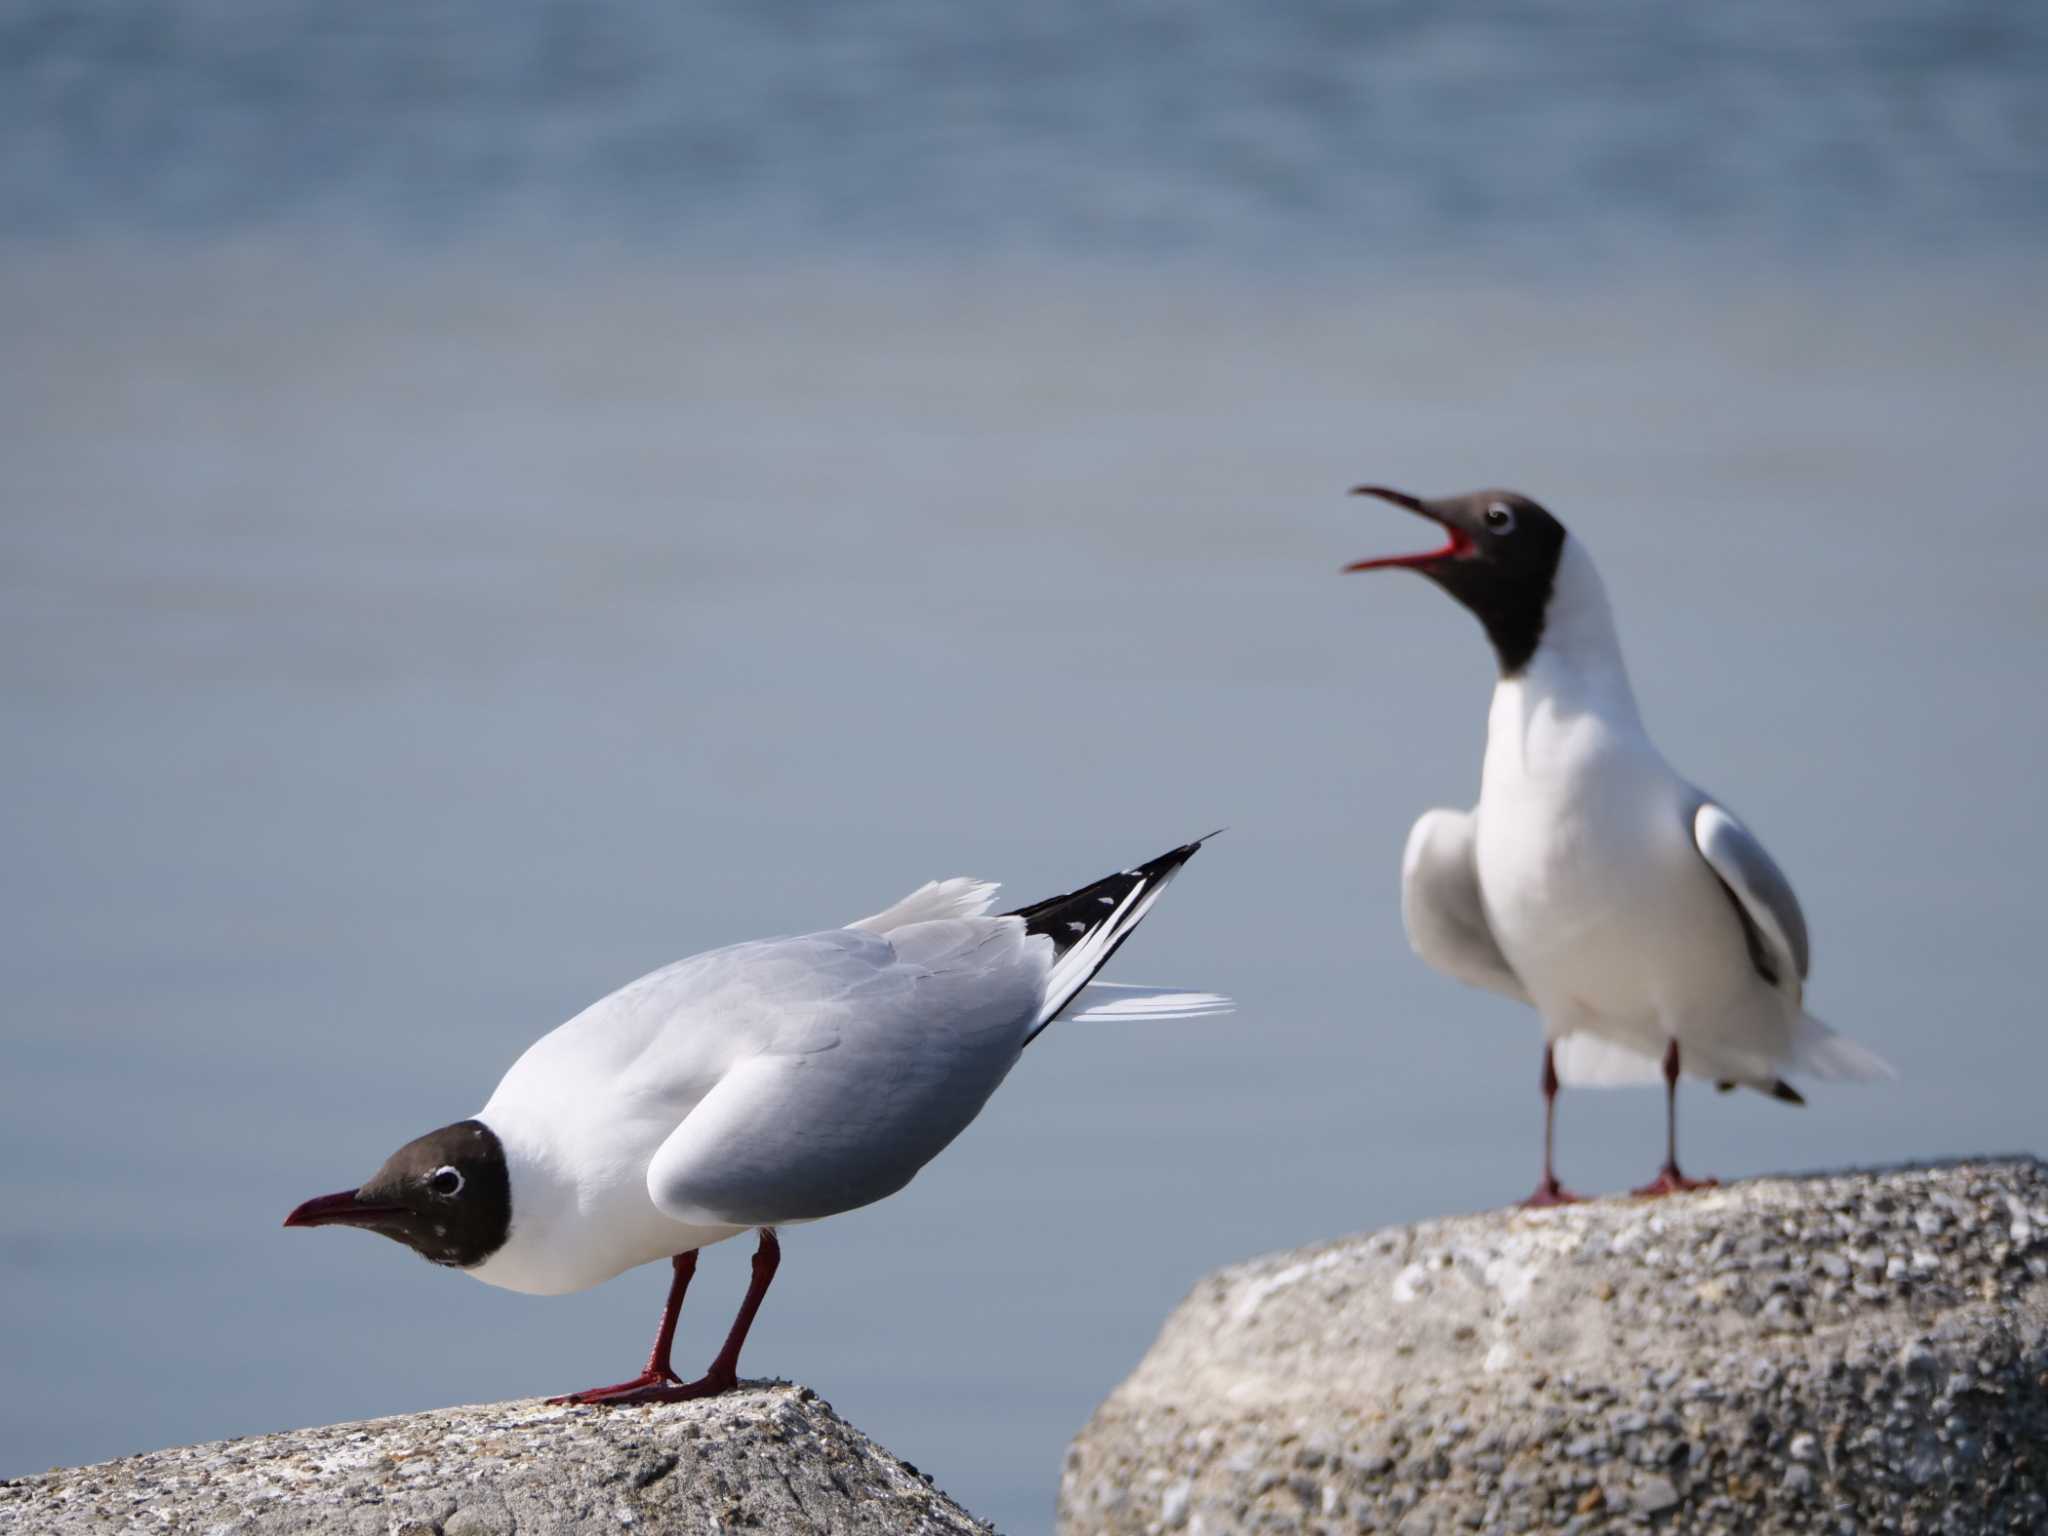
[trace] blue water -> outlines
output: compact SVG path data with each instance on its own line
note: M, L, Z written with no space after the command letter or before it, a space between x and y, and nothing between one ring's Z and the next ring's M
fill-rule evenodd
M447 240L507 229L558 240L641 240L680 260L711 250L1217 260L1260 266L1350 266L1394 257L1471 267L1675 257L1704 244L1850 263L2037 238L2047 215L2048 11L2002 0L1630 8L1552 0L1517 5L1136 3L972 7L927 0L847 5L760 0L682 6L454 1L433 6L147 2L100 8L11 0L0 8L0 201L12 234L120 230L195 238L307 220L333 232Z
M140 5L105 11L0 3L0 1401L0 1476L174 1442L615 1380L641 1358L663 1286L650 1271L565 1300L501 1294L353 1234L280 1232L291 1204L362 1178L401 1140L474 1109L525 1042L616 984L699 947L853 918L938 874L982 874L1027 901L1228 823L1117 961L1121 979L1227 989L1244 1006L1228 1021L1052 1032L969 1132L899 1198L790 1235L746 1368L799 1378L1008 1531L1048 1529L1062 1448L1203 1271L1248 1253L1523 1194L1535 1175L1537 1034L1527 1014L1433 976L1402 942L1394 877L1413 816L1473 795L1489 668L1477 630L1424 582L1335 571L1413 539L1405 519L1340 494L1368 477L1426 492L1504 481L1541 496L1584 536L1610 580L1648 719L1676 761L1742 811L1793 873L1816 932L1815 1008L1899 1064L1899 1085L1814 1091L1804 1112L1745 1096L1687 1098L1688 1164L1723 1175L2040 1145L2038 929L2048 545L2037 401L2048 397L2048 11L1995 4L1612 12L1581 6L675 7ZM1571 1094L1559 1122L1565 1176L1598 1190L1638 1183L1661 1153L1654 1094ZM678 1349L694 1365L720 1338L746 1266L732 1245L707 1254Z

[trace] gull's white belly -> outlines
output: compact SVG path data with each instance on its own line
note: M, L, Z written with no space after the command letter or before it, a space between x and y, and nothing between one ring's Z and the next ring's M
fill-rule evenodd
M1684 1017L1721 1006L1742 988L1746 970L1739 927L1727 899L1691 844L1678 783L1662 784L1625 761L1560 784L1530 781L1490 787L1480 806L1476 853L1482 898L1501 949L1535 1001L1553 1038L1580 1027L1656 1052Z

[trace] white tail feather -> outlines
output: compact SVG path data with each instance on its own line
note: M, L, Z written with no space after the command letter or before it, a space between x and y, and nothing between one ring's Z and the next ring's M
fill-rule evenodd
M984 915L993 903L998 887L996 883L976 880L968 877L953 877L944 880L927 882L890 907L876 914L846 925L850 928L885 936L892 930L915 923Z
M1080 1012L1063 1015L1070 1020L1163 1020L1214 1016L1234 1012L1235 1004L1230 998L1212 993L1113 983L1091 982L1081 988L1074 1001L1088 1004ZM1099 1000L1089 994L1099 994Z
M1791 1071L1824 1079L1862 1081L1893 1079L1898 1075L1891 1065L1852 1039L1835 1031L1809 1014L1803 1014L1795 1024L1791 1058Z

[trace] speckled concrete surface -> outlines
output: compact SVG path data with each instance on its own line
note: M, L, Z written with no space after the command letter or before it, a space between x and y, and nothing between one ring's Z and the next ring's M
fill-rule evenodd
M581 1536L585 1533L832 1533L836 1536L988 1536L988 1531L916 1472L847 1424L809 1390L786 1385L751 1385L726 1397L694 1403L627 1409L559 1408L532 1401L445 1410L166 1450L0 1484L0 1531L47 1536L137 1532L232 1536Z
M1169 1320L1151 1352L1073 1443L1062 1480L1062 1534L1382 1531L1417 1536L1465 1531L2048 1532L2048 1172L2031 1157L1833 1176L1767 1179L1657 1202L1614 1199L1547 1212L1500 1212L1430 1221L1235 1265L1204 1279Z

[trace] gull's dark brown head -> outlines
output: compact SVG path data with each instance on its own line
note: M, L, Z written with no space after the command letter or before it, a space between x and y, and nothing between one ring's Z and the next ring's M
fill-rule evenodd
M432 1262L453 1267L471 1267L484 1261L506 1241L511 1221L509 1174L499 1137L480 1121L467 1119L431 1132L399 1148L363 1187L305 1201L285 1218L285 1227L354 1226L402 1242Z
M1562 524L1539 504L1517 492L1492 489L1430 501L1381 486L1358 486L1352 493L1382 499L1438 524L1446 534L1444 546L1419 553L1360 560L1344 568L1349 572L1397 568L1415 570L1440 586L1480 618L1497 653L1503 676L1514 676L1526 666L1541 639L1545 616L1568 535Z

